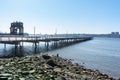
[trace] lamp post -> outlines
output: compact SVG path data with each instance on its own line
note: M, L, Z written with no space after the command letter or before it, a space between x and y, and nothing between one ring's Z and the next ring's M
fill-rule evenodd
M34 37L35 35L35 26L34 28Z

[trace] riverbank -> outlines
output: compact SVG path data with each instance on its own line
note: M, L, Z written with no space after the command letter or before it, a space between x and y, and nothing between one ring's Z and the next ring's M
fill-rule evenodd
M0 80L2 79L3 80L116 80L111 77L110 78L107 74L103 74L98 71L99 70L94 71L90 69L86 69L86 68L77 64L73 64L70 60L59 57L59 55L55 56L43 55L41 56L29 56L23 57L7 58L0 59Z

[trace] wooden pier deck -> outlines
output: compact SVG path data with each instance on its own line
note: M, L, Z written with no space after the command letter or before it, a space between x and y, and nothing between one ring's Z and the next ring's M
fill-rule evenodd
M79 41L84 41L92 39L92 37L62 37L56 36L58 37L50 36L4 36L0 37L0 43L7 44L17 44L21 42L30 42L34 43L39 42L45 42L58 41L66 40L70 41L68 40Z

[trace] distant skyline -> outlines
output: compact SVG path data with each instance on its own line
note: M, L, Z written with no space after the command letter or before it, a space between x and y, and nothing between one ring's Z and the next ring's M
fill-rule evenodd
M113 32L120 32L120 0L0 0L0 32L5 32L9 33L10 23L16 21L20 21L24 23L24 32L30 33L34 33L34 26L36 30L35 31L38 35L39 33L44 34L54 34L55 32L60 33L80 33L101 34L105 34Z

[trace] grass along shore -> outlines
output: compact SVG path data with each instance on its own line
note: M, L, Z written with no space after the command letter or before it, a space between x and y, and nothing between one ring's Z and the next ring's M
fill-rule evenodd
M73 64L70 60L61 58L62 57L56 56L43 55L39 56L30 56L22 57L6 58L1 58L0 61L0 80L115 80L114 78L110 77L106 74L103 74L98 71L99 70L94 71L90 69L86 69L86 68L77 64Z

